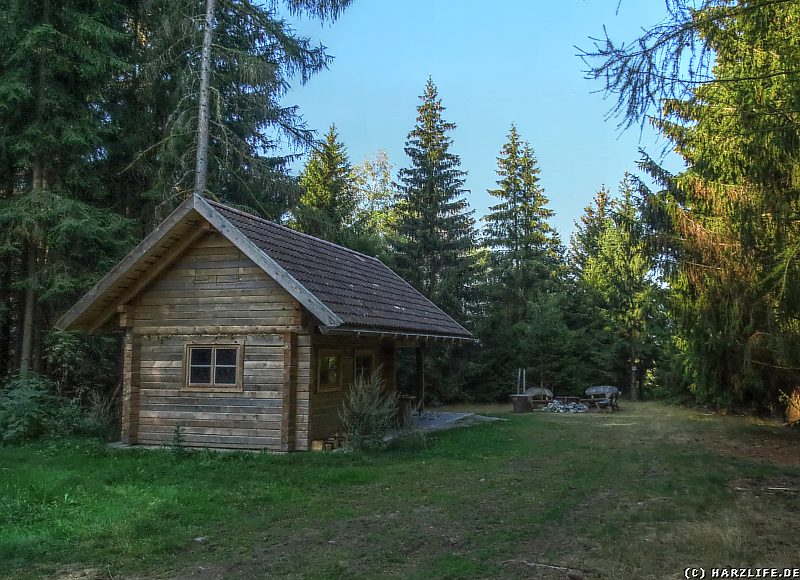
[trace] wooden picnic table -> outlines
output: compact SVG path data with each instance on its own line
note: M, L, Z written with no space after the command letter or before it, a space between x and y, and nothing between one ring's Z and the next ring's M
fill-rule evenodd
M608 386L594 386L586 389L585 393L586 398L579 400L591 407L599 409L607 409L612 412L619 409L618 403L619 391L618 387Z

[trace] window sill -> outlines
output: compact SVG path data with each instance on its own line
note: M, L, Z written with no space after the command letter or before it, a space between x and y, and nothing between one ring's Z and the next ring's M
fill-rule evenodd
M243 392L243 387L238 385L224 386L218 386L210 385L212 386L192 385L185 385L180 388L181 392L207 392L211 393L218 392L224 393L237 392Z

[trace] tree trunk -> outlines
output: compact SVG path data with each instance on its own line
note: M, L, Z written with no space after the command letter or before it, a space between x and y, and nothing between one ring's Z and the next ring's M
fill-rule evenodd
M787 399L786 411L785 414L787 423L792 424L800 424L800 386L795 386L790 392Z
M637 373L638 367L635 363L637 359L633 358L631 360L631 382L630 399L633 401L637 401L640 399L639 384Z
M25 247L25 261L24 276L28 283L25 289L23 298L24 310L22 326L22 336L19 367L20 375L30 372L33 355L35 324L35 307L36 297L34 285L37 263L37 248L34 238L30 234ZM34 124L40 127L43 114L45 87L45 61L39 57L37 65L35 116ZM31 190L35 192L45 187L45 168L42 151L35 151L32 167ZM45 0L42 4L42 23L48 23L50 16L50 0Z
M3 300L0 304L0 380L8 374L11 364L10 360L11 350L11 326L13 302L11 298L10 286L11 274L11 266L7 265L2 271L2 278L0 282L0 300Z
M22 328L22 339L19 368L21 374L25 374L29 372L31 367L33 350L34 330L35 302L36 298L33 283L34 277L36 273L36 249L32 242L28 242L26 246L26 264L25 275L28 280L28 284L24 293L24 310Z
M197 137L197 151L194 195L201 195L205 193L207 185L209 130L209 94L211 59L211 49L215 0L207 0L204 27L201 60L201 72Z

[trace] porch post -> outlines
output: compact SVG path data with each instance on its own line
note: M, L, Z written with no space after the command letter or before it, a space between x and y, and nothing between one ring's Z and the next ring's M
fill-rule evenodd
M127 445L135 445L138 441L139 405L139 367L140 354L137 350L142 342L134 336L132 328L127 328L124 336L123 349L123 371L122 375L123 389L122 427L121 442Z
M296 438L297 396L297 334L293 332L284 332L283 337L284 366L283 371L282 410L281 433L281 450L286 452L295 450Z
M416 360L416 372L415 376L416 380L416 393L418 404L418 409L420 416L424 408L425 385L424 368L424 342L422 342L415 348Z

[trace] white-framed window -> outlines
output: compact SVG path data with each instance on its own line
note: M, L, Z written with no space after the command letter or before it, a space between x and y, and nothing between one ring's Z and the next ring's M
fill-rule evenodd
M329 349L319 349L317 356L317 390L321 392L342 390L342 356L340 351Z
M184 388L192 390L242 390L243 358L243 349L241 344L235 343L220 343L218 344L187 344L185 349L184 380Z

